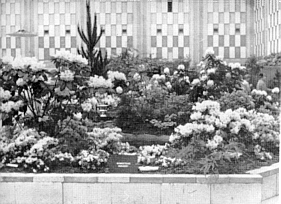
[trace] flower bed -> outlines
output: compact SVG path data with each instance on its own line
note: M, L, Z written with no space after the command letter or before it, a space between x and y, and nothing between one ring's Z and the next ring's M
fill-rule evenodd
M160 69L158 74L151 75L146 70L148 65L138 65L136 69L125 74L118 71L110 70L102 75L91 75L90 68L85 59L79 55L74 55L69 52L59 52L51 59L57 68L48 69L34 58L4 58L0 63L0 109L4 127L1 129L0 154L0 171L6 171L11 166L29 172L57 172L60 168L62 172L69 170L73 172L107 172L107 162L110 155L134 153L138 155L138 164L160 166L160 173L240 173L267 164L271 164L278 161L280 125L279 121L280 105L278 100L279 88L273 88L272 93L256 90L252 90L251 95L245 93L242 84L242 76L246 73L246 69L238 63L232 63L228 64L219 57L215 56L212 50L207 50L205 57L198 65L196 69L188 70L183 64L179 64L172 75L169 68ZM160 145L156 143L152 146L146 145L138 149L122 142L123 134L122 130L126 132L139 130L143 133L154 133L170 135L168 144ZM112 120L111 127L105 120Z
M219 204L223 203L236 204L260 204L278 198L279 194L279 163L274 165L251 171L247 174L229 175L211 175L207 176L201 175L179 175L115 174L35 174L3 173L0 174L0 193L1 203L20 204L32 203L41 204L56 204L87 203L107 203L111 204L118 203L154 203L158 204L171 203L182 203Z

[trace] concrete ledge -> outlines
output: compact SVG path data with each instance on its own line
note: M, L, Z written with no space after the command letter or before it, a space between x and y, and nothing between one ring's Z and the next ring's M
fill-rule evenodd
M97 183L98 181L98 177L97 175L85 174L68 174L70 175L65 175L64 178L64 183Z
M245 173L254 174L258 174L262 176L262 177L266 177L279 173L279 165L281 164L277 163L270 166L267 166L259 168L260 169L251 170Z
M85 174L35 174L13 173L0 173L0 204L48 204L98 203L114 204L121 203L127 204L136 203L146 203L169 204L183 203L206 204L219 204L223 203L232 204L259 204L273 199L279 195L279 164L275 164L268 167L264 167L247 172L249 174L219 175L199 175L177 174L170 175L166 174Z

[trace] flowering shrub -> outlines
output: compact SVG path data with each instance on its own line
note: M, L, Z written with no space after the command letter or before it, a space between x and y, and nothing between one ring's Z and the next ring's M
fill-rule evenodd
M120 128L95 128L90 132L88 133L90 137L94 140L96 147L96 148L104 150L110 153L116 153L120 151L121 149L121 142L120 140L122 137Z
M267 114L259 113L253 110L248 111L244 108L239 108L235 110L228 109L224 112L220 111L220 104L217 102L208 100L196 104L193 108L193 112L190 117L191 122L179 126L175 129L175 133L170 136L170 141L174 147L182 148L186 157L201 160L202 165L202 169L205 172L212 172L216 171L216 167L223 162L235 160L239 159L241 156L249 154L254 154L253 148L255 145L259 145L264 153L269 154L268 152L277 153L279 144L279 130L280 126L278 120L274 119L274 117Z
M139 147L140 151L138 155L138 163L145 165L159 165L163 167L175 167L180 166L185 164L185 163L182 159L178 158L173 158L166 156L164 156L167 152L169 145L167 144L163 145L159 145L143 146Z
M240 108L244 108L248 110L254 109L255 108L255 104L253 98L244 92L242 91L235 91L231 93L227 93L219 99L220 107L221 105L221 110L226 111L224 110L230 109L234 110Z
M94 170L98 167L105 165L109 156L109 155L106 151L100 150L96 151L90 150L92 151L83 150L78 154L76 158L78 162L79 166L81 166L82 169L90 169Z
M246 68L238 63L231 63L227 64L227 63L223 61L221 57L217 57L213 54L213 50L209 49L206 52L205 56L201 62L197 65L200 70L200 75L198 78L191 80L191 85L189 93L192 101L198 101L204 99L204 100L208 99L217 100L226 93L230 93L236 90L241 90L241 76L246 72Z
M6 142L1 143L0 153L0 157L1 163L6 164L15 164L26 169L30 170L34 172L41 171L48 171L49 167L45 164L48 157L49 153L52 149L54 147L58 144L58 140L54 138L50 137L44 137L45 135L41 135L33 129L28 129L19 132L12 141Z
M76 132L74 130L72 134L77 134L79 135L69 136L66 134L71 132L69 128L63 130L65 131L62 135L64 136L63 140L47 136L44 132L40 133L33 129L21 130L17 129L17 132L12 140L5 139L0 142L0 162L3 164L15 164L18 166L33 172L54 170L53 169L59 166L72 166L70 167L78 166L84 169L89 169L94 170L97 168L105 165L109 156L109 153L115 153L123 151L127 148L127 150L132 149L127 145L120 142L121 134L121 129L117 128L107 128L103 129L99 128L94 128L92 132ZM88 137L88 144L85 143L85 140L79 141L80 140L71 141L71 139L80 138L83 136ZM73 124L74 128L81 129L77 124Z

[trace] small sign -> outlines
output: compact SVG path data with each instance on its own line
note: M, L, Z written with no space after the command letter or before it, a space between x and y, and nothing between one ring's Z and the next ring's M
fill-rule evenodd
M138 155L111 155L108 160L108 164L107 164L110 173L138 173L137 156Z

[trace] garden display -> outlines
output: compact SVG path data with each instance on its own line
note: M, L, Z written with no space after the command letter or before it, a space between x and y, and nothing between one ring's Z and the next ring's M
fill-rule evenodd
M245 74L256 73L259 69L254 58L249 59L247 68L239 63L227 63L220 57L215 55L213 50L209 48L198 65L192 67L189 58L170 62L158 59L139 58L129 48L120 56L109 59L96 46L104 31L97 32L97 19L95 15L93 25L90 13L90 4L88 0L86 4L87 19L85 32L78 24L78 31L83 43L77 54L66 51L58 51L50 58L56 68L49 68L42 62L33 57L13 57L3 56L0 60L0 172L50 172L69 173L82 172L86 173L95 172L109 173L118 171L119 167L125 166L133 169L131 173L136 173L137 166L145 172L163 173L209 174L218 173L244 173L249 170L274 163L279 162L280 110L280 87L275 87L269 92L253 89L249 95L243 91L242 80ZM140 136L145 134L160 137L164 135L168 138L165 144L134 145L134 140L130 144L125 140L128 134ZM277 54L273 63L280 61Z
M155 166L151 168L158 173L238 173L260 166L278 162L280 127L280 93L277 87L270 92L260 91L254 89L250 95L244 93L241 87L242 76L246 73L246 68L237 63L228 64L214 54L212 50L207 50L205 56L195 69L190 69L181 63L173 73L168 67L161 67L160 72L151 76L144 71L151 69L145 65L136 65L134 69L126 74L115 70L108 70L104 76L92 74L87 59L69 52L57 52L51 59L57 68L49 69L36 59L27 57L17 58L3 57L0 62L0 107L2 123L0 135L0 171L55 172L110 172L108 161L111 155L137 155L137 166ZM159 144L134 147L122 140L124 131L132 133L149 133L157 135L171 135L165 146ZM102 113L99 107L107 107ZM107 116L103 117L105 111ZM142 167L147 171L147 167Z

